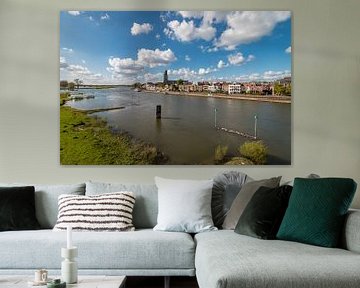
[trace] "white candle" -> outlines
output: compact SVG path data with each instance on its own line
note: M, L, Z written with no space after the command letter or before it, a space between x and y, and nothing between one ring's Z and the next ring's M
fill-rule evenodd
M72 226L68 225L70 226L67 226L67 249L73 248L72 247Z

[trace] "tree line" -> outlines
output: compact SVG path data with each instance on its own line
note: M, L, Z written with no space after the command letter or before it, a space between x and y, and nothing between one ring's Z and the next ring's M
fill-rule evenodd
M80 86L83 85L83 81L79 79L74 79L74 81L73 82L69 82L66 80L61 80L60 83L60 89L63 90L68 90L72 91L76 89L79 89Z

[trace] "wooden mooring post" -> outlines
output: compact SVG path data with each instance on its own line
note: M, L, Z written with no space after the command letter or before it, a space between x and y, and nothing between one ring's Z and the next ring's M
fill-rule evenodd
M215 117L214 122L214 126L216 129L217 125L217 108L214 108L214 119Z
M257 118L258 120L257 115L255 115L254 118L255 118L254 133L254 138L256 141L257 137Z
M161 119L161 105L157 105L156 108L156 119Z

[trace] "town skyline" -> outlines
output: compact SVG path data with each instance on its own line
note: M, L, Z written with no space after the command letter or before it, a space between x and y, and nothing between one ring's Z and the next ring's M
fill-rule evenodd
M135 83L162 82L164 70L167 70L169 79L180 79L192 82L210 81L243 82L271 82L291 76L291 13L287 11L160 11L62 11L60 25L60 79L70 81L80 79L87 84L131 85Z

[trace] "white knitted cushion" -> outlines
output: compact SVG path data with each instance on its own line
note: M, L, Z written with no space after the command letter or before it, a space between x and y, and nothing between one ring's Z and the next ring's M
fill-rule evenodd
M135 195L131 192L116 192L114 193L108 193L99 195L87 196L68 195L64 194L59 196L58 201L58 206L59 210L57 222L54 228L55 231L64 230L70 225L74 231L133 231L134 227L132 221L132 213L135 202Z

